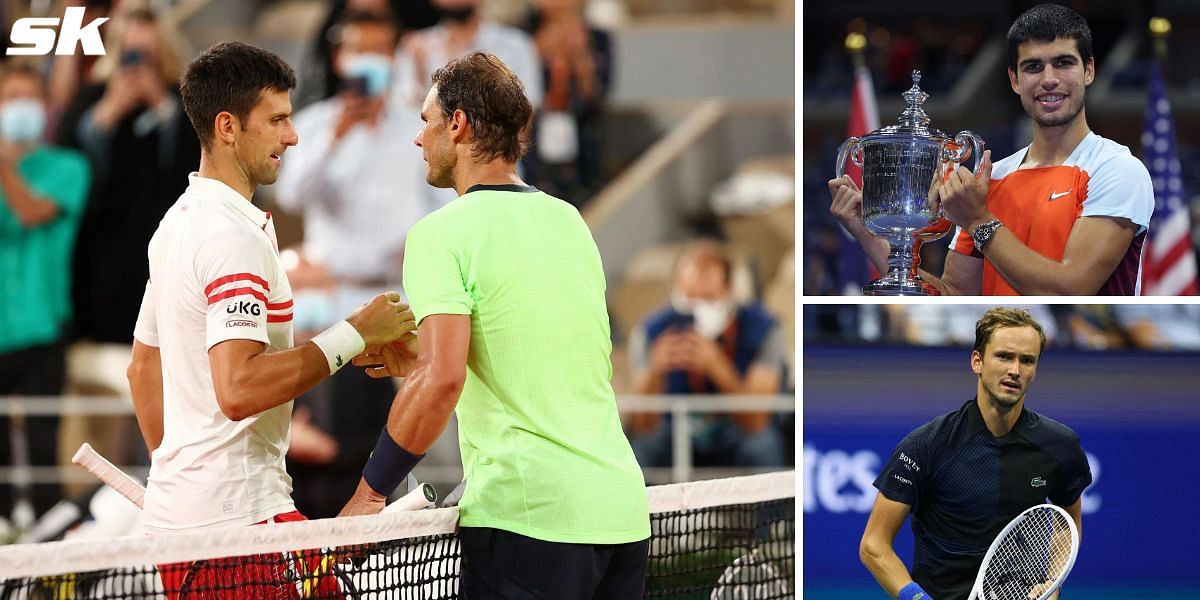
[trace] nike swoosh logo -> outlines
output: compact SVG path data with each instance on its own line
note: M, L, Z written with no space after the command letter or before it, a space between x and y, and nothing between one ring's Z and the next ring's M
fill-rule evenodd
M1067 190L1069 191L1058 193L1051 193L1049 200L1052 201L1056 199L1070 194L1072 190Z

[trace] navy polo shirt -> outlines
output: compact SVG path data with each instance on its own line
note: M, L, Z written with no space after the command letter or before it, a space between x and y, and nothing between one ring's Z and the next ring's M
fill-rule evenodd
M910 505L915 543L912 577L934 600L966 600L988 546L1008 522L1024 510L1047 501L1065 507L1074 504L1092 480L1089 466L1077 435L1067 426L1024 408L1011 432L997 439L988 430L974 398L954 412L936 418L908 434L897 447L873 484L888 499Z

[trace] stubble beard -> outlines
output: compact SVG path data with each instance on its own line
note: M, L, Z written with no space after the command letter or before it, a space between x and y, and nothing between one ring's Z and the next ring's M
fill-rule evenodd
M1009 400L1013 397L998 383L984 386L990 404L999 410L1005 412L1011 410L1021 403L1025 394L1023 389L1016 398Z

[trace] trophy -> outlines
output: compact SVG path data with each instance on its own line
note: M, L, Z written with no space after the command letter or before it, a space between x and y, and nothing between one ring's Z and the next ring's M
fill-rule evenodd
M974 171L978 170L984 147L983 139L969 131L964 131L951 138L941 131L929 128L929 118L921 106L929 96L919 88L920 71L913 70L913 86L902 95L909 105L900 115L898 124L885 127L860 137L850 137L839 147L835 177L844 176L847 157L862 169L862 219L868 231L889 241L888 273L864 288L864 295L900 296L905 295L939 295L938 290L918 275L920 244L942 238L952 226L940 212L932 213L929 203L929 192L936 177L941 177L971 156L975 157Z

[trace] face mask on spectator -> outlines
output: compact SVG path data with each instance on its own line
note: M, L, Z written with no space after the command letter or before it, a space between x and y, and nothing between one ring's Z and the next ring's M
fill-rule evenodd
M378 96L384 94L389 86L391 78L391 60L387 57L377 54L355 54L345 57L343 65L346 82L361 82L356 84L360 93L367 96Z
M30 143L39 140L42 136L45 126L45 111L41 102L34 99L15 99L4 103L0 108L0 138L11 143Z
M474 14L476 7L471 5L440 9L442 17L447 20L458 23L462 23L471 19Z
M710 339L716 339L723 333L728 326L733 316L734 306L728 299L712 300L696 300L688 298L678 291L672 294L671 301L674 310L680 314L693 316L695 329L700 335Z

